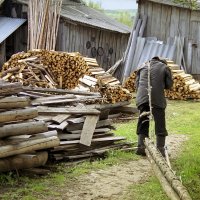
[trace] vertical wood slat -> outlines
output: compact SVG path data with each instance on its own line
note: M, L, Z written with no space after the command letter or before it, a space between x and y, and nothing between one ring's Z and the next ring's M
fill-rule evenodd
M99 119L99 116L97 115L87 115L85 120L81 134L80 143L87 146L90 146L91 144L92 139L94 131L96 127L96 125Z

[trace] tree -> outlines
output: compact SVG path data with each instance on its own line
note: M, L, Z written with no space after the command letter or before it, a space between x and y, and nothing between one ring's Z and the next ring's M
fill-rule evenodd
M100 2L96 2L96 3L91 1L91 0L88 2L86 2L87 6L88 6L97 10L103 11L101 10L103 10L102 6Z

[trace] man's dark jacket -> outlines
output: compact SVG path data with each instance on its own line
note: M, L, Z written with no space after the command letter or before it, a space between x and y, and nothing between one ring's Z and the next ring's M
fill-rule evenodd
M159 108L166 108L166 101L164 91L164 89L169 89L172 87L173 83L171 72L169 68L167 66L165 61L160 59L156 57L149 61L150 63L150 74L151 94L152 106ZM136 88L137 92L136 99L136 103L137 107L138 107L143 104L149 102L148 89L148 66L147 64L138 69L137 73L136 82Z

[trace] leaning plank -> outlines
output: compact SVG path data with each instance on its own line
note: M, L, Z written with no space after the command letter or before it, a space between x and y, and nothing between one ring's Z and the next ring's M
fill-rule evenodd
M38 113L41 114L51 114L49 113L54 114L92 114L96 115L100 114L100 111L99 111L95 109L82 109L72 108L68 108L62 107L64 108L58 107L60 108L52 107L47 107L40 106L36 107L38 108Z
M82 132L81 134L80 143L87 146L90 146L91 144L92 139L95 128L97 123L99 119L99 116L91 115L87 115L84 123Z
M43 132L48 131L48 127L47 126L44 122L40 121L36 122L29 122L13 124L3 125L5 126L0 127L0 138L11 136L22 135L27 134L31 135L32 134L42 133Z
M23 108L29 105L30 103L29 99L25 97L14 97L10 96L12 97L8 97L2 98L0 100L0 109L1 109L4 108L2 109L18 108Z
M31 119L38 116L38 113L37 109L33 108L28 108L24 109L10 111L2 112L0 114L0 123L2 123L14 121L24 120Z
M0 172L4 172L14 170L25 169L42 166L46 164L48 157L48 153L46 152L38 152L31 155L32 154L25 154L17 155L12 157L0 159Z
M60 143L60 141L58 137L57 136L53 136L53 137L39 139L33 140L28 141L19 143L20 144L9 145L1 146L0 149L0 158L4 158L10 156L21 154L34 151L37 150L46 149L58 146Z

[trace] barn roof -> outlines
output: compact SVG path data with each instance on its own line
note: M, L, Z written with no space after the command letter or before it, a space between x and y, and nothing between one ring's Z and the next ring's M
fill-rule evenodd
M87 6L80 0L63 0L62 8L61 13L61 17L62 17L67 20L75 23L86 24L84 25L95 27L101 29L105 29L111 31L128 34L131 32L131 29L127 26L107 16L101 12L91 8ZM18 2L23 3L27 3L27 0L17 0Z
M179 3L174 3L174 1L172 0L148 0L146 1L156 2L154 3L164 4L172 6L181 7L185 8L189 8L188 5L183 4ZM197 0L197 5L198 7L194 9L196 10L200 10L200 0ZM138 3L140 0L137 0Z

